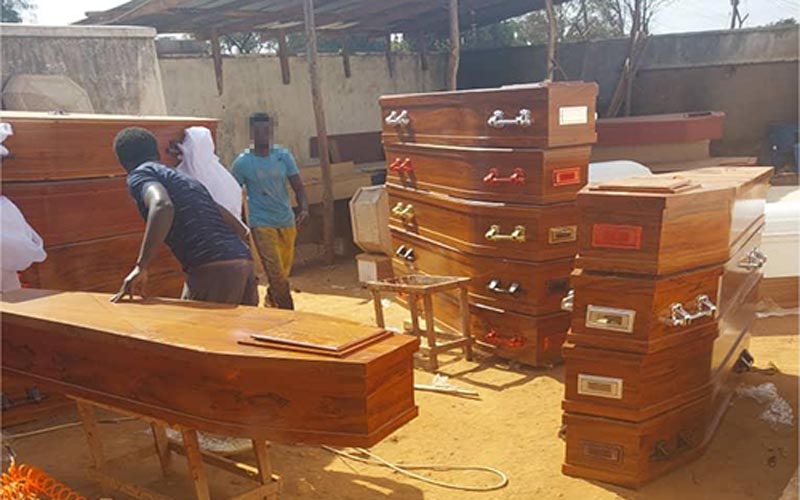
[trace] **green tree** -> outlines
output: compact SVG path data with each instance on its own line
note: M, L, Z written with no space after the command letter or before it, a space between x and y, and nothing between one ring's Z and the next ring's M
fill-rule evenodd
M21 23L23 20L23 14L32 12L35 8L35 4L29 0L0 0L0 21L11 23Z

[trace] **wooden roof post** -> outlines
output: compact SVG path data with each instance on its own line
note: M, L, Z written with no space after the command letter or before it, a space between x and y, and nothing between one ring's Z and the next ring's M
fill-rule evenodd
M457 77L459 64L460 50L460 37L458 7L458 0L449 0L450 39L450 49L448 71L448 79L447 84L449 90L457 90Z
M323 212L323 228L324 258L327 263L332 264L335 258L334 241L334 207L328 136L326 127L323 97L321 93L321 80L317 65L318 61L314 6L314 0L303 0L307 54L307 61L309 72L309 77L318 139L321 173L323 188L322 196Z
M385 52L387 65L390 78L393 78L395 72L394 55L392 49L392 43L391 32L385 36Z
M223 62L221 52L220 42L217 30L212 28L210 39L214 69L218 94L221 96L223 92Z
M557 21L555 17L555 13L553 4L553 0L545 0L546 14L548 26L547 51L547 69L546 80L551 81L553 80L555 68L555 53L557 41Z
M350 78L351 76L350 58L349 47L349 37L346 35L344 35L341 40L341 50L342 60L344 72L346 78Z
M421 67L421 71L428 71L429 68L427 55L426 50L426 37L424 33L419 33L417 36L418 49Z
M289 56L287 46L286 34L284 32L280 32L278 38L278 52L280 63L283 84L286 85L290 84L291 80L289 60Z

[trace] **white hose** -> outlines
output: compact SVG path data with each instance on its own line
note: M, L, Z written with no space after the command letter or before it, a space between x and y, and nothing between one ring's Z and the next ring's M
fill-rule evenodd
M368 464L388 467L396 472L427 483L446 488L466 491L489 492L505 487L508 483L508 478L505 473L495 468L487 466L438 465L432 464L406 464L400 465L394 464L363 448L353 448L358 452L370 458L359 457L348 452L327 446L322 446L323 449L348 459ZM440 481L412 472L415 469L424 469L436 471L444 471L455 470L488 472L499 477L500 481L494 485L486 486L468 486Z

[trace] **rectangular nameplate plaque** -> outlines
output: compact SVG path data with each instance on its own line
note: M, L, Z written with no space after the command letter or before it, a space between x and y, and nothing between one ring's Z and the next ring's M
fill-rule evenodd
M592 441L582 440L580 444L583 455L589 458L617 464L622 463L623 454L623 450L621 446L607 443L603 443Z
M643 228L639 226L604 224L594 224L592 230L591 247L623 249L640 249L642 245L642 234Z
M576 185L581 183L581 167L571 167L567 168L554 169L553 176L552 182L555 187L571 185Z
M589 119L588 108L587 106L569 106L559 108L559 125L574 125L587 124Z
M622 399L623 383L623 379L617 378L607 377L583 374L578 374L578 394L583 395L601 397L611 399Z
M587 308L585 324L587 328L593 328L625 333L632 333L634 329L634 324L636 312L635 310L622 309L591 305L588 305Z
M562 226L549 228L548 237L548 244L556 244L569 242L573 242L577 240L577 226L573 225L571 226Z

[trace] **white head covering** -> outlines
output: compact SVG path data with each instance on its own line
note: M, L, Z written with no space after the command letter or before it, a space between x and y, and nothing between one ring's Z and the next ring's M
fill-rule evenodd
M19 289L21 285L16 272L26 270L32 263L44 261L47 255L44 249L44 243L39 234L28 224L20 210L6 196L0 196L0 215L2 228L0 251L0 266L2 270L1 283L3 292Z
M183 173L195 178L207 188L214 200L241 220L242 198L241 188L233 176L220 162L214 151L214 144L210 130L204 127L191 127L186 129L185 138L178 146L182 153L182 160L177 169Z

